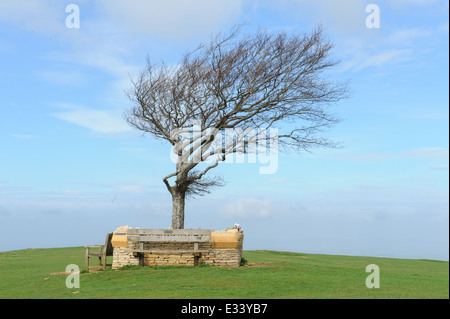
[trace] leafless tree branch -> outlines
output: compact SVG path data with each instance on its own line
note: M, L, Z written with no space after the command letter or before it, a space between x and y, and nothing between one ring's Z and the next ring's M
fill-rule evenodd
M280 128L278 139L282 149L307 150L315 146L330 147L334 144L318 134L338 123L339 119L329 112L329 107L348 96L348 84L329 79L328 71L339 62L331 58L333 45L327 40L320 26L311 32L301 35L293 35L283 32L272 34L261 30L251 35L241 36L241 28L235 28L228 34L219 34L193 51L186 53L179 64L174 66L152 64L148 58L147 67L132 82L132 88L127 94L133 105L124 116L130 125L156 138L171 143L177 158L176 171L162 179L172 195L189 193L197 195L216 184L204 176L228 155L239 152L246 152L245 143L250 137L240 140L235 140L228 144L211 150L212 146L223 141L217 141L220 132L226 129L256 130L261 129ZM206 161L211 156L217 156L214 162L203 171L192 173L197 164ZM170 186L168 178L176 178L174 185Z

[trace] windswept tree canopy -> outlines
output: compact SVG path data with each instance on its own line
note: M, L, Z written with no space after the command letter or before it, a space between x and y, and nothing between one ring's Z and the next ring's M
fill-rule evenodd
M231 143L220 142L221 147L210 150L218 133L227 129L238 128L247 133L253 130L279 128L281 132L276 136L279 147L300 150L316 146L332 146L331 142L316 134L336 123L338 119L327 111L327 107L347 96L347 85L328 78L325 72L338 63L331 58L332 44L326 40L322 28L318 27L309 34L293 35L282 32L275 34L262 31L249 35L241 36L240 29L236 27L229 35L220 34L212 38L210 42L201 45L194 51L186 53L180 63L173 66L152 64L148 59L147 68L136 78L128 95L133 104L126 114L126 119L130 125L153 136L171 143L178 158L175 172L162 179L172 195L189 192L199 194L218 184L214 180L205 179L204 175L230 154L246 151L244 141L235 138ZM209 159L207 167L200 170L194 170L195 166ZM176 176L175 184L171 186L168 179ZM249 134L244 134L248 144ZM254 139L261 137L254 133ZM290 128L283 131L282 127Z

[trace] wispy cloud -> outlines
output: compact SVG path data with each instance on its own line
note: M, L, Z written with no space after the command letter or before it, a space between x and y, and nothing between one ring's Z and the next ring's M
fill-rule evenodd
M61 112L53 113L52 116L73 124L89 129L95 132L104 133L120 133L127 132L131 130L130 126L122 119L120 112L108 110L96 110L75 106L65 106L71 110Z
M36 73L37 77L53 84L62 85L66 86L67 85L73 85L77 86L82 85L86 82L86 75L80 72L76 71L65 71L49 70L41 71Z
M220 210L221 215L225 217L240 218L248 219L259 218L265 218L271 215L273 207L272 206L272 202L269 200L265 200L257 198L242 198L223 205Z
M401 5L399 6L408 5L418 5L422 6L427 5L431 5L440 2L440 0L388 0L387 2L393 5Z
M148 194L149 191L154 188L153 186L136 183L102 183L80 182L74 182L73 185L80 185L84 187L98 189L106 189L114 193L119 194L134 194L139 195L144 194Z
M370 67L377 67L398 64L398 63L408 61L413 59L412 55L413 51L409 49L393 49L378 53L373 55L367 54L365 58L356 59L351 63L355 66L355 70L358 71Z
M288 17L295 16L301 23L322 24L336 45L336 54L340 56L342 61L340 71L359 71L372 68L383 69L397 65L402 65L420 58L423 52L429 52L433 50L434 41L444 33L448 31L448 23L441 23L444 21L438 21L433 25L424 21L422 26L420 21L413 27L405 24L401 24L391 18L386 14L394 12L400 15L406 9L436 5L443 7L449 1L431 0L383 0L375 2L354 0L282 0L278 1L263 1L263 5L280 12ZM381 28L377 29L370 29L366 27L365 21L367 17L366 6L370 3L374 3L380 6Z
M11 134L12 137L20 139L34 139L39 137L37 135L25 134Z
M341 39L342 47L343 62L341 67L341 71L346 71L351 70L356 71L360 71L364 69L374 67L378 68L403 64L418 60L423 54L432 51L435 44L434 40L446 33L444 26L440 25L435 27L394 28L388 28L387 31L382 30L380 34L373 34L363 37L364 33L359 34L355 33L353 36Z
M432 36L433 31L428 28L420 27L416 27L414 28L398 29L391 34L386 37L386 42L395 45L410 45L419 39L427 37Z
M341 159L348 159L360 162L378 162L387 160L400 159L418 159L431 160L448 161L449 157L449 149L440 147L425 147L419 148L395 152L374 152L355 154L335 154L330 156Z
M432 170L447 171L449 170L449 164L444 164L440 165L434 165L430 166L431 171Z
M7 209L1 206L0 207L0 218L3 217L9 217L10 215L10 214Z
M127 30L130 34L137 35L152 35L167 39L167 38L179 41L199 36L199 34L208 35L216 29L227 23L234 18L240 15L243 1L239 0L218 1L216 0L193 0L189 1L179 0L169 0L165 1L153 0L130 0L125 2L120 0L101 0L96 2L100 12L104 13L108 20L113 21L115 25Z
M269 183L278 184L283 184L292 182L293 181L287 178L278 177L274 177L272 178L266 178L266 179Z
M44 0L27 0L17 1L8 0L0 2L0 21L8 23L36 33L48 35L62 32L65 28L64 20L62 18L61 14L65 14L64 7L65 9L64 3L60 1Z
M423 159L427 159L448 160L449 158L449 150L448 148L436 147L426 147L422 148L418 148L409 150L408 151L400 152L401 157L406 157Z

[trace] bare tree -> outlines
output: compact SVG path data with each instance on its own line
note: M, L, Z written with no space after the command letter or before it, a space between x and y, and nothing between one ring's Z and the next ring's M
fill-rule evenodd
M322 28L318 27L310 33L301 35L290 35L286 33L271 34L263 31L241 37L240 28L235 28L229 35L220 34L212 38L210 42L201 45L195 50L186 54L177 66L155 65L148 60L147 67L133 82L133 86L128 95L133 104L125 116L130 125L154 137L171 143L176 157L176 170L162 179L173 198L172 225L174 229L184 228L185 195L200 195L221 184L219 179L205 177L208 172L233 153L247 153L249 143L259 140L270 140L275 138L282 149L304 150L314 146L333 146L331 142L316 134L339 121L326 110L329 105L347 97L347 84L327 79L326 71L338 63L330 58L333 45L326 40ZM239 128L242 135L227 141L218 137L224 130ZM283 126L288 127L276 137L260 133L264 130ZM171 186L170 179L175 179Z

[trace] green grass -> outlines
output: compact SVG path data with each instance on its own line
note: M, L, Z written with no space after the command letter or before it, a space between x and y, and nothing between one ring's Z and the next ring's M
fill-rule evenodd
M244 251L244 258L250 263L266 263L257 267L221 268L208 266L190 267L127 267L121 270L108 269L97 273L80 273L80 289L68 289L65 284L67 275L51 275L51 273L64 272L67 264L77 264L84 271L84 255L85 251L83 247L72 248L32 249L0 253L0 298L122 298L203 298L207 299L232 298L331 298L335 299L360 298L406 298L410 299L435 298L449 298L449 263L444 261L398 259L308 254L268 251ZM377 264L380 270L380 288L368 289L365 284L366 277L370 274L364 271L369 264Z

